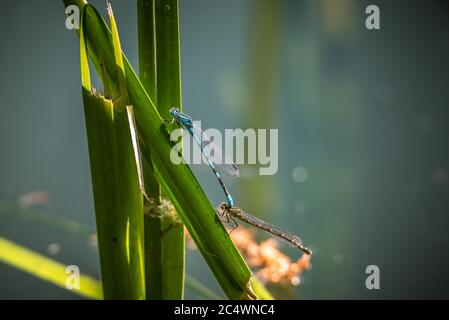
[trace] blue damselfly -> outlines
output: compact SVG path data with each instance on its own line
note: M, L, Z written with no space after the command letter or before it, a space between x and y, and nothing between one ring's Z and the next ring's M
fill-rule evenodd
M214 173L222 188L225 194L228 206L231 207L235 204L232 197L226 186L217 170L219 170L228 174L233 177L239 177L239 169L221 150L193 121L191 117L185 114L180 112L178 108L170 108L170 114L175 121L183 128L189 132L193 139L198 145L208 164Z

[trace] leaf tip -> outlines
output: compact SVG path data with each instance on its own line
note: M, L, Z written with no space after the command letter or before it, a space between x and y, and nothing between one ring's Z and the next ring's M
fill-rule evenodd
M110 19L111 19L115 18L113 16L113 12L111 4L109 1L106 1L107 5L107 12Z

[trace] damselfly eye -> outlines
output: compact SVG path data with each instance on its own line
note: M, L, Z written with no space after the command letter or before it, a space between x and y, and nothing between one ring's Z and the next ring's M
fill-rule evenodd
M174 115L180 112L179 110L180 109L176 107L172 107L169 111L170 114L173 115Z

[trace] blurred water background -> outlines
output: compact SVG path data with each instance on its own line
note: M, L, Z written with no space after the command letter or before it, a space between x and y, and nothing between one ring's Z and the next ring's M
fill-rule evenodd
M444 1L274 0L180 1L181 58L184 111L202 122L203 128L279 128L279 170L275 176L257 176L257 166L242 166L242 179L228 182L239 206L252 213L299 234L314 251L312 271L304 272L300 286L285 290L283 297L291 299L334 298L449 298L448 274L449 224L449 156L448 151L449 123L449 13ZM66 30L63 1L32 1L16 0L3 5L4 14L0 22L1 47L0 98L0 200L13 204L21 194L41 189L49 194L49 201L41 209L95 227L95 222L80 84L77 36ZM2 212L0 216L0 235L68 264L78 264L83 272L99 278L98 253L91 249L89 237L71 234L33 221L27 221ZM0 263L0 298L79 299L79 297ZM113 5L124 51L137 71L136 5L131 1L114 0ZM198 251L187 253L187 272L220 295L221 291ZM223 201L222 192L207 167L193 168L213 204ZM365 7L370 4L379 5L381 12L381 30L370 31L365 28ZM365 286L365 267L373 264L380 267L381 290L367 290ZM90 1L100 10L106 7L104 1ZM283 247L293 259L299 257L296 251ZM186 298L198 298L195 292L187 289Z

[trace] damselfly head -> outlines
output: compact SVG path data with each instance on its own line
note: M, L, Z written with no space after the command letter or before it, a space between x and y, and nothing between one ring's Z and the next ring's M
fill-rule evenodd
M174 117L175 116L180 113L180 112L179 108L174 107L169 110L169 111L171 115L172 116Z

